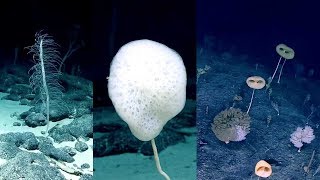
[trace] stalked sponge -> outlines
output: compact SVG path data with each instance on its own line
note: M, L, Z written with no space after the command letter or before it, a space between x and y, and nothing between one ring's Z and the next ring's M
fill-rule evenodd
M108 84L108 88L109 96L118 114L128 125L133 135L142 141L148 141L153 139L159 135L165 124L182 110L185 104L186 96L186 82L187 80L185 67L179 54L165 45L149 40L137 40L128 43L121 47L112 61L110 69L110 74Z

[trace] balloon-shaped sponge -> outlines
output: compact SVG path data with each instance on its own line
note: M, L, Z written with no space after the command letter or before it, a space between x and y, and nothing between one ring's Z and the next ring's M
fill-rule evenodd
M187 80L185 67L182 59L178 53L163 44L154 41L146 40L138 40L130 42L121 47L113 59L110 68L110 74L108 80L108 93L117 113L128 125L133 135L143 141L148 141L158 136L165 124L182 110L185 104L186 98L186 86Z

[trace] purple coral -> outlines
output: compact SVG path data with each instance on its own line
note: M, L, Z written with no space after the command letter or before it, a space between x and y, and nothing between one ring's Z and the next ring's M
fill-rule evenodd
M315 137L313 133L313 129L309 126L305 126L304 128L300 127L297 128L296 131L291 134L291 136L290 140L294 145L295 147L299 148L298 151L299 153L303 144L304 143L311 143L311 142Z

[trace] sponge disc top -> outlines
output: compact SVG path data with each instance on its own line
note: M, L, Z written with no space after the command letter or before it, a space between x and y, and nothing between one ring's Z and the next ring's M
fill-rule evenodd
M148 141L155 138L161 131L166 123L180 112L184 107L186 99L186 86L187 80L185 67L181 58L177 52L162 44L149 40L137 40L128 43L121 47L113 59L111 64L108 85L108 90L109 96L119 116L128 124L130 129L134 136L143 141Z

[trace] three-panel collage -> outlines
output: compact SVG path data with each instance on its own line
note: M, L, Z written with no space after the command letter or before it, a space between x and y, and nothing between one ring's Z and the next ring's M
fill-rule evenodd
M242 1L236 0L43 0L3 0L0 8L0 180L264 180L320 180L320 19L320 11L315 1L283 0Z

